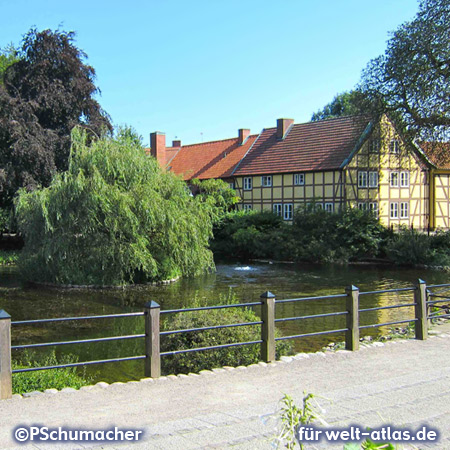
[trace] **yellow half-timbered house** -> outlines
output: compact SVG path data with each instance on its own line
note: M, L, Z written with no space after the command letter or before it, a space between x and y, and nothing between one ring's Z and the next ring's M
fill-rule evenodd
M363 116L349 116L296 125L292 119L278 119L276 127L264 129L257 135L250 135L250 130L241 129L236 138L185 146L175 140L173 147L165 147L165 138L162 133L152 133L152 146L149 150L165 168L178 174L188 181L193 178L221 178L231 183L242 200L237 208L247 210L269 210L281 216L287 221L292 221L297 207L321 208L330 212L336 211L343 207L352 207L373 211L384 225L391 227L407 226L422 229L450 229L450 167L439 167L426 147L406 144L389 119L385 116L375 124Z

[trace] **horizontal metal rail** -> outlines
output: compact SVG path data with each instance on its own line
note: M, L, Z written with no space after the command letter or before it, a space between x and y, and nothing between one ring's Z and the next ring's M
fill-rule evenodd
M374 294L391 293L398 292L413 291L418 289L415 287L411 287L409 288L398 288L381 290L373 291L360 292L359 295L370 295Z
M130 335L111 337L97 338L81 340L66 341L62 341L43 343L31 344L10 346L12 350L19 350L23 349L43 347L54 346L67 345L87 343L105 342L109 341L126 340L131 339L142 338L146 336L145 334L140 334L136 335Z
M17 373L30 372L42 370L46 370L67 368L74 367L106 363L127 361L138 360L146 359L146 355L141 355L143 356L138 356L118 358L109 359L92 361L81 362L65 364L51 366L37 367L18 369L12 370L12 374Z
M254 321L256 322L251 322L231 324L214 326L194 328L177 330L166 331L160 332L160 336L162 336L182 333L187 332L192 332L209 330L229 328L245 326L251 326L260 325L264 322L260 321Z
M385 326L400 324L405 323L409 323L417 321L417 319L412 319L408 320L398 321L384 323L378 324L367 325L361 326L359 328L360 330L363 329L375 328Z
M345 332L348 331L348 327L343 329L329 330L328 331L318 332L309 333L296 335L286 336L275 338L275 341L279 341L283 340L299 338L311 336L325 335L335 333Z
M238 343L226 344L219 345L206 347L200 347L192 349L176 350L178 351L161 352L160 355L163 356L171 356L179 354L196 352L215 349L226 348L240 346L258 344L260 344L264 341L260 340L255 340L257 341L242 342Z
M346 311L344 312L326 313L322 314L303 316L295 317L281 318L275 319L275 322L282 322L298 320L309 319L314 318L329 317L333 317L346 315L349 313Z
M136 312L132 313L128 313L112 314L105 315L87 316L77 317L59 318L41 319L33 320L17 321L11 322L11 325L27 325L43 323L57 322L76 321L81 320L100 319L113 318L132 317L139 316L143 316L146 314L143 312Z
M427 285L427 289L433 288L446 287L450 287L450 284L440 284L438 285Z
M450 314L443 314L435 313L437 314L432 314L427 316L428 319L441 318L450 317Z
M428 293L429 297L433 297L440 298L448 300L450 300L450 295L444 296L431 293Z
M400 308L407 307L412 307L417 305L414 303L410 303L408 304L400 304L387 306L370 308L360 309L359 312L364 312L381 310L390 309Z
M232 304L212 306L202 307L188 308L180 309L166 310L162 310L161 309L160 314L167 314L187 312L197 311L210 310L222 309L229 308L243 307L258 306L262 305L262 302L250 302L248 303Z
M427 305L439 304L440 303L450 302L450 300L448 297L446 300L442 300L430 301L426 301Z
M314 300L331 299L339 298L343 298L347 297L347 294L335 294L337 295L319 296L311 297L307 297L288 299L276 300L276 303L282 303L297 302Z

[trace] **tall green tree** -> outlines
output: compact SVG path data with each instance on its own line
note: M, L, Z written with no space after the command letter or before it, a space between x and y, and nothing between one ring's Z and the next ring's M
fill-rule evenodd
M0 207L10 206L14 195L19 187L24 187L30 190L40 186L48 186L55 172L67 169L70 146L70 132L74 126L82 126L95 135L101 135L104 130L111 130L110 120L95 98L98 91L94 83L96 71L90 66L85 64L86 54L74 45L75 33L69 32L31 29L25 36L15 62L8 64L3 74L3 83L0 87Z
M0 85L4 84L3 83L3 76L7 68L14 63L18 61L18 51L12 44L8 44L4 49L0 49Z
M360 88L374 106L378 106L379 112L398 113L411 139L432 140L449 139L448 130L450 120L450 0L420 0L418 13L412 21L403 23L390 37L385 54L371 61L363 73Z
M317 121L337 117L361 114L364 110L365 107L363 94L359 91L355 90L341 93L335 96L333 100L311 116L311 121Z
M131 136L121 136L116 139L105 137L88 144L86 132L76 128L73 133L73 144L68 171L56 175L49 187L28 192L22 190L17 200L16 211L19 228L25 240L20 262L25 278L34 281L44 281L61 284L116 285L165 279L180 275L196 275L214 267L212 254L208 248L208 241L212 234L212 222L209 210L190 196L184 182L173 174L161 170L156 160L146 155L144 150Z

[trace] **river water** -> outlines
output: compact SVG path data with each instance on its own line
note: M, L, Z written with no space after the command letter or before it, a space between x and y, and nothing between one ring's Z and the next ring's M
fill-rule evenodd
M12 317L13 321L44 318L110 314L126 312L142 311L145 303L152 300L160 304L162 310L189 306L194 298L213 304L220 304L224 297L231 291L239 303L257 301L262 293L268 290L274 293L278 299L343 293L346 286L354 285L363 291L410 287L417 278L422 278L429 284L448 283L450 277L448 273L432 270L397 268L386 266L358 265L341 266L337 265L323 266L284 264L219 264L215 273L191 279L182 279L169 285L136 287L123 290L58 289L26 286L21 281L16 267L0 267L0 309L6 310ZM106 319L23 326L12 326L12 345L82 339L143 333L143 317L128 318ZM56 355L71 353L81 361L113 358L144 354L142 338L133 340L72 345L56 347ZM143 377L143 361L134 362L103 364L88 367L87 372L96 381L124 381ZM281 304L277 306L277 317L290 317L338 311L343 311L345 299L335 299ZM280 329L284 335L302 334L345 327L345 317L333 317L280 323ZM380 323L411 318L413 314L412 308L400 308L361 314L361 324ZM412 292L361 296L361 308L413 302ZM342 341L344 337L341 333L293 340L296 351L316 351L330 342ZM385 328L365 330L365 334L387 333ZM45 348L41 353L51 351Z

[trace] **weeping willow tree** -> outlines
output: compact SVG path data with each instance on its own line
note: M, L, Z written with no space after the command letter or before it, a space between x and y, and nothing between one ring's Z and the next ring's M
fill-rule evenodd
M50 186L30 193L21 191L16 202L18 225L25 241L20 263L26 280L65 284L102 285L118 285L167 279L178 275L193 276L213 268L212 254L208 248L208 241L212 234L211 214L207 207L193 199L184 182L173 175L162 171L155 159L147 156L141 146L133 139L123 134L117 138L103 138L88 144L84 131L75 128L72 134L72 146L68 171L55 176Z

